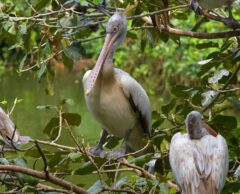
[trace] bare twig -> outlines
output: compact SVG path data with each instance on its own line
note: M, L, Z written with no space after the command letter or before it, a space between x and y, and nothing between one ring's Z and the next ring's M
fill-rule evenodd
M34 142L37 149L39 153L42 158L44 165L44 171L46 175L47 180L49 177L49 170L46 157L45 156L40 147L41 146L39 146L37 141Z
M61 189L55 188L51 186L44 185L44 184L39 183L36 185L36 189L37 191L48 192L56 192L60 194L64 194L62 193L69 194L73 192Z
M68 131L75 144L77 147L79 152L84 153L84 151L80 146L77 140L73 134L69 125L66 119L64 119L64 123L66 124Z
M146 149L147 149L150 144L150 141L148 141L146 145L141 149L134 152L128 153L121 156L115 159L117 159L117 160L121 158L124 158L128 156L133 156L140 153Z
M79 151L74 147L72 147L59 144L47 141L32 139L31 138L30 142L34 142L36 141L37 143L46 145L51 146L62 150L75 151Z
M121 164L128 167L133 168L138 175L144 177L148 178L152 180L156 180L156 176L152 174L140 167L133 164L128 163L128 161L124 159L121 161L120 162Z
M7 115L10 116L14 110L16 106L17 102L17 100L19 99L15 98L13 105L11 109Z
M58 141L61 135L62 129L62 111L60 107L59 112L59 125L58 134L56 138L51 142L54 143Z
M190 6L187 4L183 4L185 5L174 6L176 7L171 7L163 9L157 11L151 12L144 14L136 15L127 17L127 19L132 20L132 19L141 18L148 16L150 16L163 13L179 9L183 8L187 8Z
M102 178L101 173L97 165L93 159L88 152L82 144L82 148L80 147L78 142L74 136L68 123L66 119L64 119L64 121L67 126L67 128L74 142L78 148L79 151L86 154L87 158L89 159L96 169L97 173L98 171L98 176L101 183L103 183L103 179Z
M117 193L121 193L136 194L140 194L140 193L133 190L120 189L116 189L107 187L102 187L101 191L98 192L98 194L102 193L106 191Z
M37 12L34 7L33 7L31 3L28 2L28 0L25 0L26 4L30 7L35 14L37 13Z

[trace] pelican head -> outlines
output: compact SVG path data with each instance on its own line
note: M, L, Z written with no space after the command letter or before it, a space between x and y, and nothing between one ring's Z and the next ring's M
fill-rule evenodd
M86 95L88 95L92 89L96 81L101 68L110 54L114 52L114 51L123 41L126 35L127 31L127 21L125 16L121 13L115 13L109 20L106 26L106 34L105 42L95 66L90 75L87 86L86 91Z
M199 139L205 135L206 135L206 131L203 127L202 129L202 115L197 111L193 111L189 113L186 118L185 123L188 134L191 139Z

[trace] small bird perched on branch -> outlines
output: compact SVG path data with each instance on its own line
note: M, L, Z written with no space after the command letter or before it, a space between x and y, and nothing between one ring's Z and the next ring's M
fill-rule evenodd
M224 138L219 134L218 134L203 121L200 113L196 111L191 111L187 116L185 123L187 131L187 134L176 133L172 138L171 142L170 147L169 159L173 174L180 189L182 194L219 194L223 188L228 171L228 149L227 144Z
M28 142L30 138L27 136L20 136L19 132L17 130L15 125L9 117L0 106L0 140L2 140L6 145L3 150L6 148L8 149L18 145L19 144L23 144Z
M224 5L226 4L228 6L229 16L229 17L223 19L222 22L229 27L234 29L239 28L240 28L240 25L237 20L234 19L232 13L232 9L231 4L232 4L234 0L190 0L190 6L195 13L199 15L201 15L203 11L203 9L210 10L212 10L216 8L220 8Z

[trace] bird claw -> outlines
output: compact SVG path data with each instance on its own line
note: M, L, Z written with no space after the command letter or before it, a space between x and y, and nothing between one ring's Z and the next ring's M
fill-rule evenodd
M191 0L190 4L190 8L198 15L202 15L203 13L203 11L201 7L198 2L199 1L194 0Z
M222 21L224 24L230 28L235 29L233 30L240 28L240 23L236 20L234 18L228 17L229 18L224 18Z
M99 157L104 158L105 154L102 148L96 147L90 149L90 153L94 156L98 156Z

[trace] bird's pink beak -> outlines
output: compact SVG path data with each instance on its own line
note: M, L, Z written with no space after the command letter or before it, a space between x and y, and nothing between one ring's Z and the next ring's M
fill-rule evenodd
M99 56L95 66L91 72L88 79L87 83L86 90L85 94L88 96L94 86L97 79L102 66L104 63L111 49L113 44L116 39L117 35L116 33L114 34L109 34L111 33L107 34L105 40L104 45Z
M215 137L219 134L213 129L211 129L213 128L209 126L206 122L202 120L202 124L201 122L203 128L207 129L211 135L213 135Z

